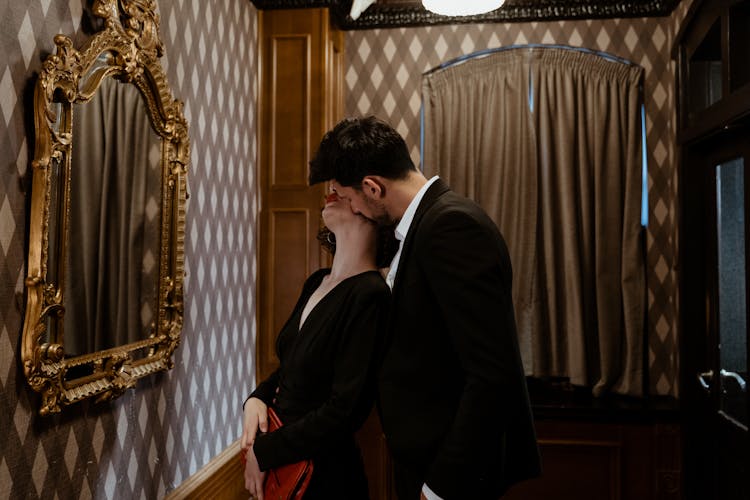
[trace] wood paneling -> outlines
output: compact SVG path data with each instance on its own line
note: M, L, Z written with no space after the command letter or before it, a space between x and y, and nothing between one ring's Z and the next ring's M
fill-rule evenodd
M270 297L269 309L273 312L269 331L278 332L287 320L288 311L292 310L296 302L297 296L288 292L286 282L302 283L310 273L309 262L309 247L311 243L309 237L311 223L317 228L317 222L313 221L309 210L301 209L270 209L271 224L268 241L271 246L271 258L269 264L269 271L273 273L271 279L271 288L273 293ZM262 353L271 358L275 356L272 342L268 342L269 351Z
M621 500L621 446L618 442L581 439L568 440L540 439L539 444L545 466L544 479L537 481L532 481L522 486L523 492L522 498L547 498L554 491L556 499L584 499ZM511 498L521 498L516 494Z
M257 373L258 380L264 379L278 366L274 346L276 336L294 306L305 278L313 271L327 264L327 258L316 241L325 186L307 186L308 163L325 131L339 119L342 106L342 74L343 34L330 28L327 9L263 11L259 12L261 87L259 101L261 129L259 133L260 222L259 227Z
M244 480L242 464L240 460L240 441L239 439L166 496L165 500L247 500L249 493L244 487Z
M325 129L330 130L343 117L344 103L344 32L339 30L331 30L326 55L327 78L328 82L334 82L329 87L325 119Z
M368 419L357 434L357 441L361 449L367 475L370 496L370 500L385 500L396 499L392 483L392 467L384 436L377 413L374 409Z
M272 72L270 84L271 88L272 126L270 165L271 173L271 189L288 187L307 188L307 162L310 157L310 90L311 37L308 33L295 35L280 35L271 37L271 58Z
M553 498L559 500L675 500L680 498L679 480L680 468L679 428L675 425L631 422L627 423L588 422L577 420L537 420L536 426L540 451L542 457L543 475L539 478L518 484L505 496L503 500L540 500Z

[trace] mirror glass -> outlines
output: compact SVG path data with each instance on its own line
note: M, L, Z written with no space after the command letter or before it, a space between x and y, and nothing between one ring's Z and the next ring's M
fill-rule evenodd
M49 189L50 194L49 205L49 215L50 221L48 235L47 270L49 276L60 276L60 260L62 244L61 234L64 221L62 206L62 200L64 200L62 166L58 159L53 159L50 163ZM43 342L54 343L62 343L62 338L57 314L52 314L47 317L45 334L43 338Z
M74 356L103 350L145 339L154 333L157 302L161 192L161 139L152 128L144 101L136 87L108 77L103 79L91 101L73 105L73 132L74 142L71 152L70 198L68 235L69 247L66 256L63 291L66 302L63 327L65 355Z
M67 36L57 35L54 40L58 50L44 61L34 93L35 147L29 220L29 248L26 309L21 352L27 383L42 396L40 415L58 412L65 406L88 398L107 401L134 387L138 379L173 366L172 356L180 341L183 313L184 237L187 168L190 154L187 125L180 102L174 99L159 59L164 51L158 36L158 19L153 1L126 3L109 0L93 0L92 13L104 19L105 29L97 33L78 51Z

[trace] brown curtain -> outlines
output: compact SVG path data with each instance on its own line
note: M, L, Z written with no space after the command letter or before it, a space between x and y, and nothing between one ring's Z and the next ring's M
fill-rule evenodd
M147 338L151 322L156 318L159 257L159 235L161 202L160 139L151 126L142 97L135 86L106 78L89 103L75 105L74 113L70 192L70 215L65 292L64 341L66 353L73 355L97 351Z
M456 191L475 199L493 217L506 239L514 268L513 292L522 354L527 374L536 376L568 377L573 384L592 387L595 394L611 392L633 395L642 395L645 280L640 238L641 170L640 88L642 68L579 50L547 47L526 47L505 50L426 74L423 80L424 130L423 166L426 174L440 174Z
M424 135L423 169L428 176L439 174L455 191L475 200L492 216L503 233L511 255L515 276L532 276L535 264L535 235L533 230L537 217L537 185L536 170L525 167L535 163L536 145L528 103L522 96L527 95L529 86L528 59L521 53L513 51L496 53L484 58L469 60L459 66L427 75L423 81ZM514 279L513 294L519 328L526 329L519 336L524 361L531 356L531 327L534 296L533 283L530 279Z

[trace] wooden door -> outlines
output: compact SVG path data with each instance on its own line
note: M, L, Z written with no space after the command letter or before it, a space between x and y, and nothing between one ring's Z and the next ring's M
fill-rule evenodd
M308 164L320 140L340 109L340 91L328 80L341 71L341 35L333 35L330 29L327 9L259 10L261 85L260 99L259 169L261 192L258 281L257 378L261 381L277 368L278 362L275 352L275 338L293 308L305 279L315 270L326 265L327 259L316 239L319 228L325 185L308 186Z
M308 186L308 164L324 133L335 125L343 116L343 33L330 25L328 9L259 10L260 61L261 73L260 93L259 176L261 188L258 277L258 331L256 343L256 376L260 382L279 366L274 347L276 336L293 308L305 279L316 269L329 265L329 257L320 247L316 238L321 222L320 218L325 186ZM374 411L357 437L362 451L373 500L386 500L391 498L390 464L378 418Z
M685 418L685 490L687 499L747 500L750 496L750 440L748 436L748 290L748 246L750 175L750 126L747 122L737 128L724 130L685 148L685 167L683 171L683 193L682 232L683 257L681 277L682 351L682 402Z

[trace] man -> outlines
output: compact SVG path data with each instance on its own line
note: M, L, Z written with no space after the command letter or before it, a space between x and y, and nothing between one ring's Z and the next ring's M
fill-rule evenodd
M379 412L394 464L396 489L401 500L431 499L456 500L497 499L514 483L540 474L539 457L518 345L511 295L511 266L506 245L496 226L475 203L452 192L437 176L428 180L415 168L403 138L387 124L373 117L343 120L324 137L310 167L310 184L330 180L331 189L351 203L352 210L381 224L397 224L395 232L401 244L386 278L394 293L387 342L379 375Z

